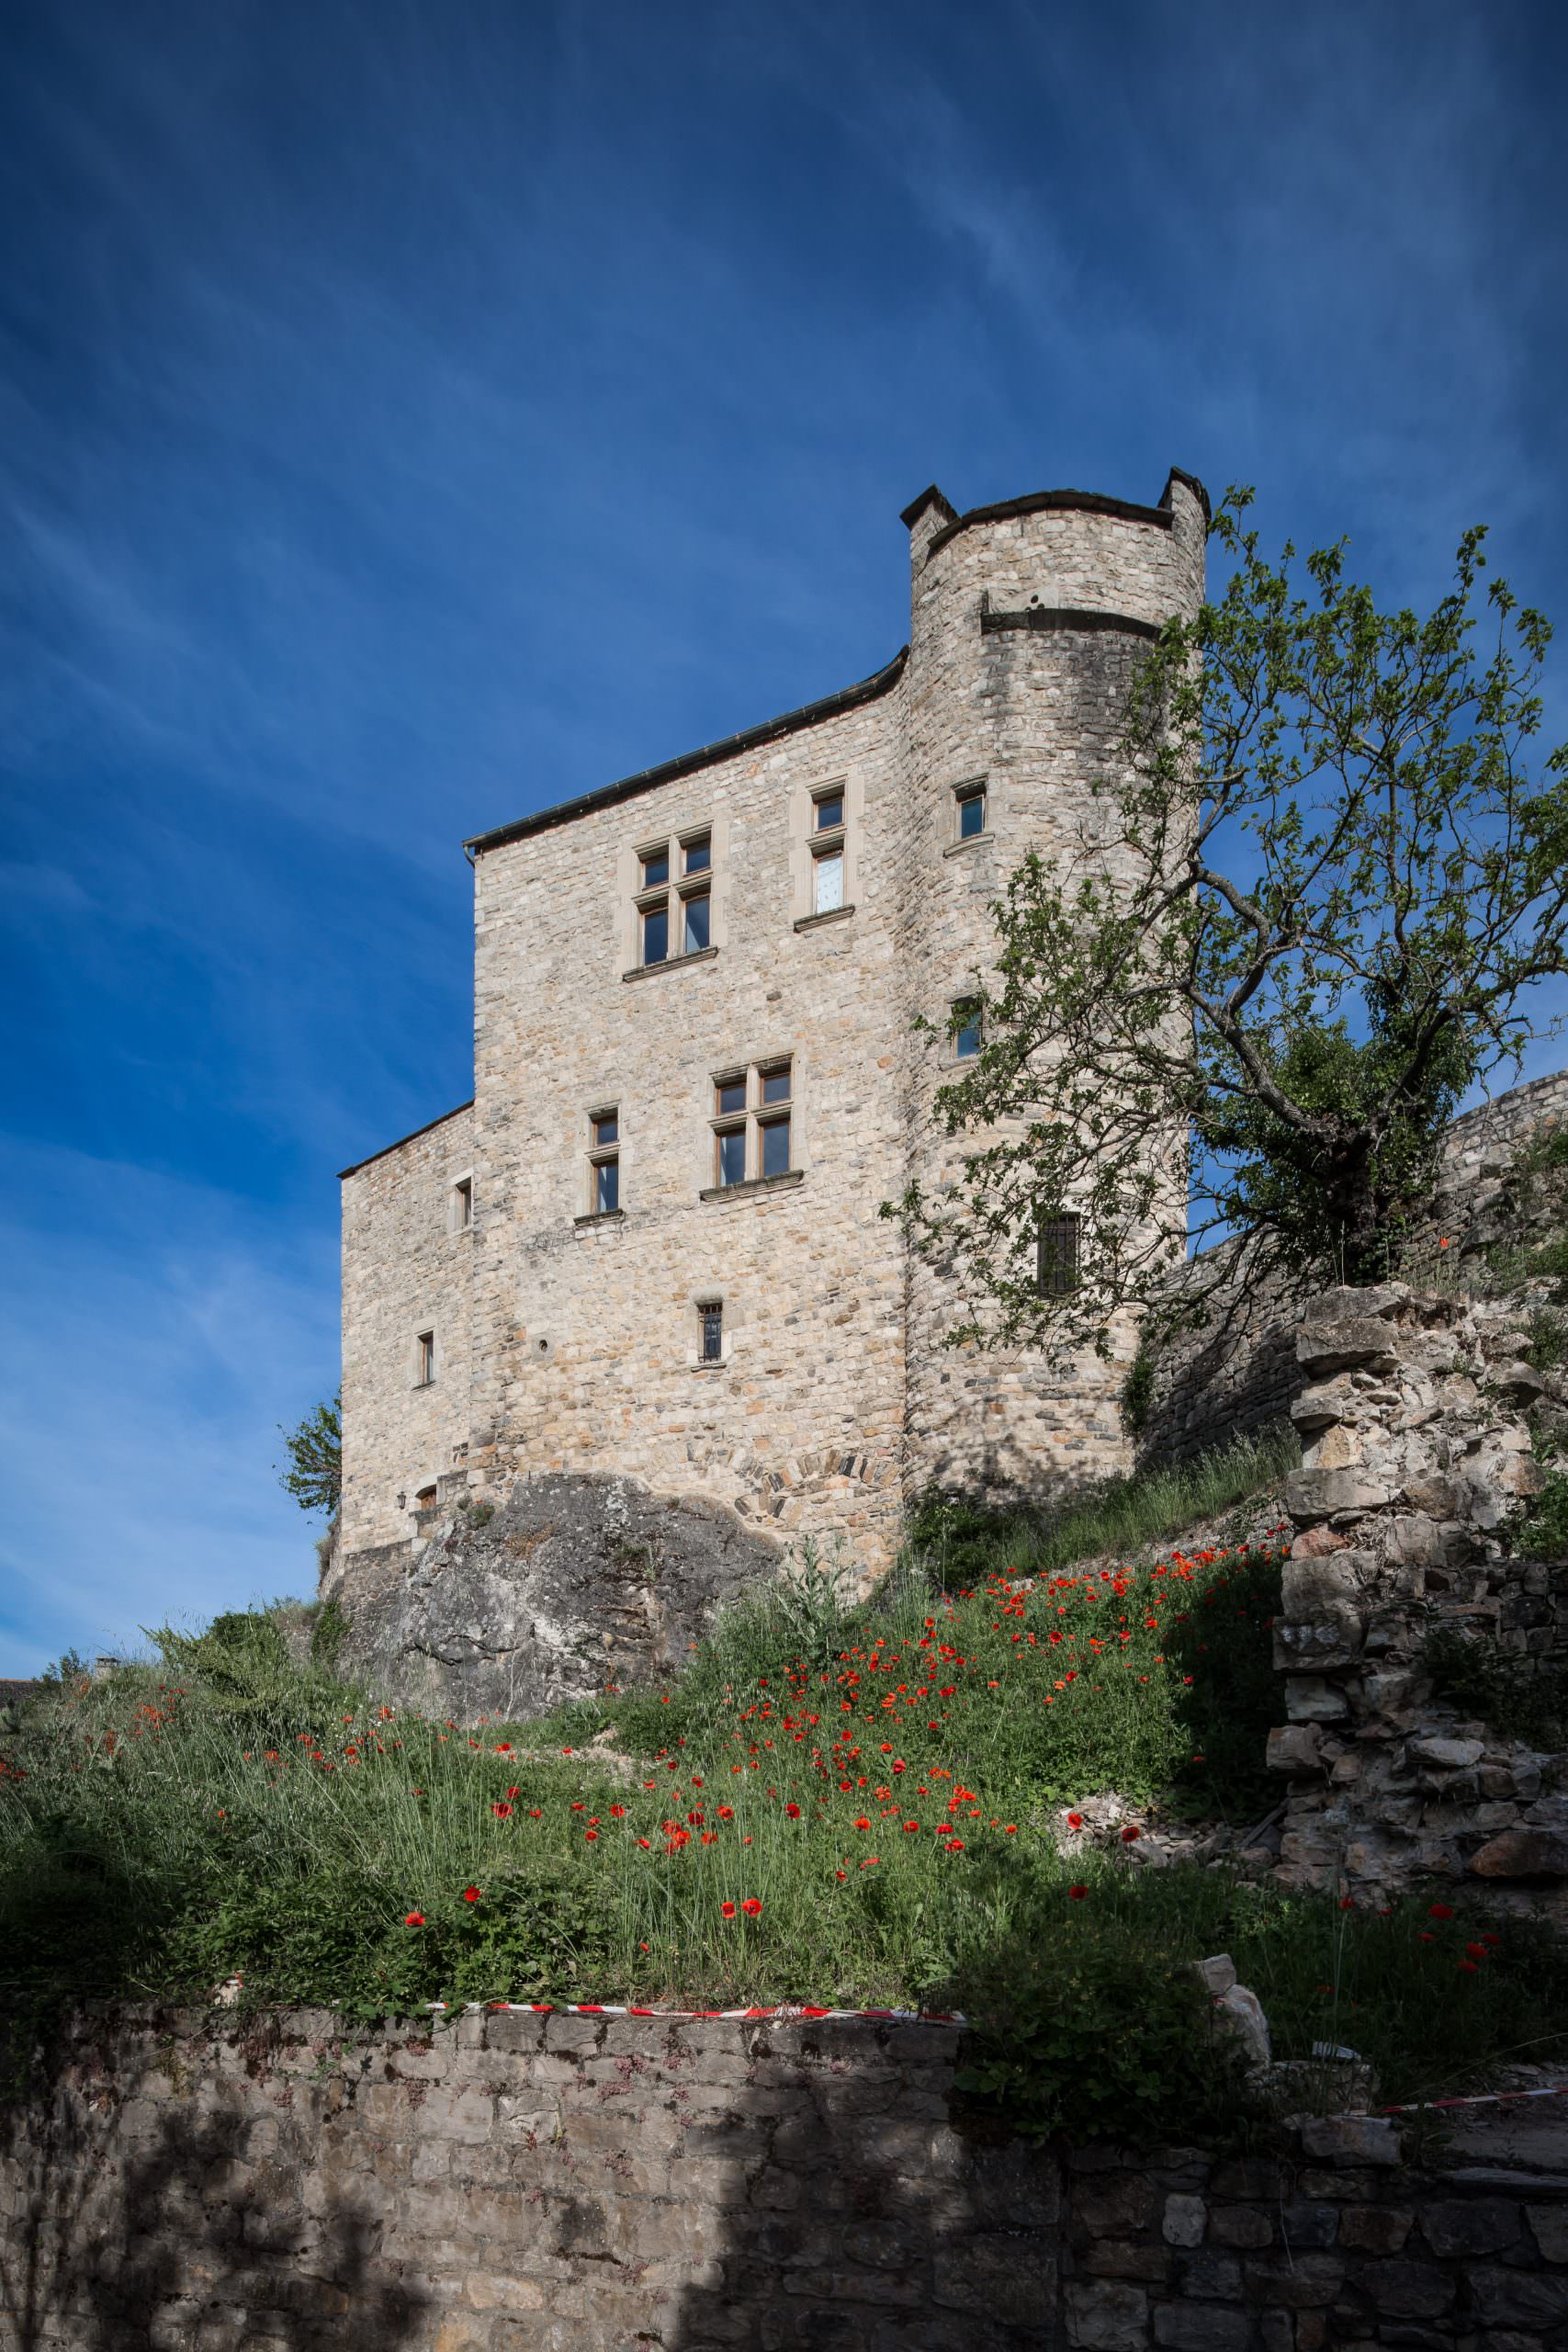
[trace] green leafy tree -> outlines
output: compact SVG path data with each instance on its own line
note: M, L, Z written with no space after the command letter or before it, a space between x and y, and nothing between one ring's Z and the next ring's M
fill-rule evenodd
M325 1510L334 1514L340 1506L342 1483L341 1392L330 1402L320 1402L292 1430L278 1424L288 1457L287 1464L278 1466L279 1483L305 1511Z
M1429 1199L1441 1129L1468 1086L1505 1062L1517 1067L1544 982L1568 969L1568 746L1527 765L1542 711L1536 687L1551 628L1496 579L1481 594L1482 530L1461 540L1454 584L1428 616L1379 611L1371 591L1346 579L1343 543L1308 556L1303 581L1289 544L1276 567L1240 523L1252 493L1231 491L1213 526L1237 566L1223 598L1165 626L1130 695L1120 763L1093 785L1077 842L1066 856L1026 858L996 904L997 964L976 980L985 1043L974 1064L936 1095L938 1120L967 1147L953 1183L887 1205L957 1280L964 1301L954 1340L1106 1351L1117 1310L1133 1308L1149 1324L1202 1314L1216 1261L1171 1280L1188 1252L1228 1232L1227 1279L1285 1265L1360 1282L1393 1271L1404 1232ZM1075 1265L1054 1219L1077 1216Z

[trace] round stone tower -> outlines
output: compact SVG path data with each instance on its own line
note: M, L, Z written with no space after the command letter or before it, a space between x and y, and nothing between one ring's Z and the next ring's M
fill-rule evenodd
M1130 682L1158 628L1171 614L1194 615L1202 598L1209 500L1194 478L1173 470L1156 507L1069 490L1041 492L959 514L933 486L904 511L912 546L911 639L904 695L908 832L905 910L910 1009L939 1022L994 963L998 942L990 906L1030 849L1050 861L1072 854L1090 810L1090 781L1114 767ZM1007 1356L944 1346L958 1305L950 1287L918 1259L908 1270L907 1492L931 1482L1034 1496L1128 1466L1118 1395L1135 1340L1129 1328L1121 1362L1088 1356L1065 1374L1022 1351ZM930 1191L956 1170L961 1145L939 1133L930 1102L942 1078L955 1075L953 1042L921 1037L911 1047L907 1122L911 1176Z

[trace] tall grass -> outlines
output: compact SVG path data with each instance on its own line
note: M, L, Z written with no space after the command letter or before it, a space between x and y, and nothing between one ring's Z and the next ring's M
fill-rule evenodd
M766 1589L727 1614L669 1687L604 1697L529 1724L457 1724L392 1712L316 1662L297 1666L267 1617L223 1619L203 1637L164 1635L162 1663L62 1685L6 1742L0 1774L0 1991L15 2005L94 1992L201 1997L237 1973L250 1999L319 2003L365 2017L464 1999L614 2000L697 2007L776 2002L983 2007L993 2036L1054 2053L1026 2095L1057 2121L1086 2127L1112 2037L1171 2126L1201 2109L1191 1959L1227 1946L1271 2008L1283 2054L1304 2054L1331 2024L1382 2064L1388 2097L1471 2078L1495 2051L1557 2031L1561 1965L1516 1927L1464 1968L1481 1917L1434 1924L1412 1903L1383 1917L1241 1885L1222 1870L1137 1870L1126 1847L1084 1850L1069 1834L1073 1802L1111 1785L1144 1799L1253 1809L1273 1696L1268 1631L1279 1575L1273 1551L1205 1549L1132 1567L987 1579L955 1593L912 1574L869 1606L844 1611L829 1586ZM627 1767L581 1751L607 1725Z
M984 1510L963 1498L931 1497L916 1516L911 1532L911 1555L935 1579L948 1586L977 1583L989 1574L1022 1577L1047 1573L1103 1555L1133 1559L1188 1529L1216 1521L1243 1504L1280 1493L1286 1476L1301 1464L1300 1440L1289 1422L1205 1453L1190 1463L1154 1468L1106 1482L1055 1513Z

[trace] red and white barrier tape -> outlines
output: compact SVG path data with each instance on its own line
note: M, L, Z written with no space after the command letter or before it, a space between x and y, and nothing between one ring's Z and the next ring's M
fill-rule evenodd
M1376 2110L1379 2115L1413 2114L1439 2109L1517 2102L1568 2095L1568 2085L1511 2092L1446 2098L1382 2108Z
M649 2007L605 2004L565 2005L497 2002L462 2004L467 2012L477 2014L512 2013L616 2018L623 2017L671 2021L759 2020L801 2021L846 2020L947 2025L962 2029L969 2022L963 2015L882 2008L864 2009L785 2005L731 2009L663 2011ZM453 2005L433 2001L425 2006L434 2012L446 2013Z

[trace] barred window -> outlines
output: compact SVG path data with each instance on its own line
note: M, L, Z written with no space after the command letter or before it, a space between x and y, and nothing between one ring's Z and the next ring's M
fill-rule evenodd
M700 1359L705 1363L716 1363L722 1361L723 1346L723 1310L721 1303L710 1302L699 1306L700 1335Z
M1037 1285L1040 1296L1066 1296L1078 1286L1079 1275L1080 1217L1073 1214L1061 1214L1043 1219L1039 1228Z

